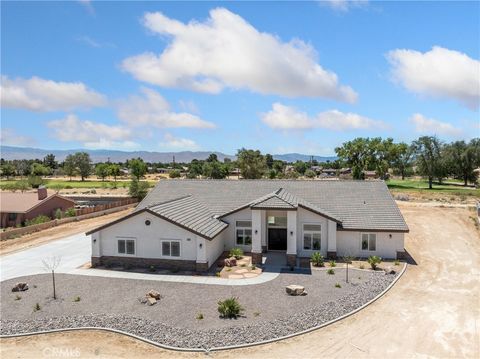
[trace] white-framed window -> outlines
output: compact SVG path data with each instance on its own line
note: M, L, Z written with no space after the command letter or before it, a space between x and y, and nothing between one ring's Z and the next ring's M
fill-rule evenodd
M303 224L303 250L321 250L321 225L317 224Z
M162 240L161 242L161 246L162 256L169 257L180 257L181 255L181 248L180 241L176 240Z
M252 243L252 227L251 229L252 223L250 220L239 220L237 221L236 222L236 245L251 245Z
M129 255L135 255L135 240L133 239L117 239L117 250L118 254Z
M362 233L361 240L361 250L364 251L376 251L376 234L374 233Z

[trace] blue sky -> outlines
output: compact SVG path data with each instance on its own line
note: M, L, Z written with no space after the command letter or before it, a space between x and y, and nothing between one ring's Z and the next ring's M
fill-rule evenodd
M480 69L480 2L346 2L339 0L322 2L89 2L1 2L1 69L2 81L1 116L2 144L57 149L80 148L100 148L159 151L216 150L232 154L241 146L272 153L297 152L330 156L341 143L359 136L389 136L398 141L409 141L421 135L437 135L444 141L479 137Z

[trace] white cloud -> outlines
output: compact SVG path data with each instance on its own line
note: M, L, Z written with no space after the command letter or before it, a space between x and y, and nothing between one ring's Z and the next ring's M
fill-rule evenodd
M391 51L387 54L387 58L392 66L392 72L395 80L399 81L404 87L413 92L423 95L435 97L454 99L472 109L478 108L480 104L480 61L472 58L463 53L436 46L429 51L424 53L417 51L405 49L398 49Z
M86 10L91 16L95 15L95 10L92 4L92 1L90 0L78 0L78 1Z
M85 120L81 120L72 114L68 114L65 118L48 122L48 127L54 130L54 135L56 139L66 142L73 141L82 142L86 144L103 143L113 143L116 141L125 141L130 139L131 135L131 131L127 128L121 126L111 125Z
M336 110L332 110L321 112L312 117L306 113L299 111L295 108L278 103L273 103L271 111L261 114L262 121L271 128L281 130L305 130L315 128L323 128L331 130L341 131L362 129L375 128L386 128L386 125L381 121L374 120L354 113L346 113Z
M3 128L0 131L0 143L3 145L24 146L31 145L36 142L35 141L32 137L17 134L13 129Z
M224 88L239 89L248 89L254 92L264 94L273 94L290 97L306 96L311 97L323 97L352 103L356 101L357 95L353 89L339 84L336 74L323 68L317 62L316 52L312 46L298 39L294 39L289 42L283 42L275 35L260 32L241 17L223 8L217 8L210 11L210 17L204 22L191 21L187 24L167 17L161 13L147 13L143 19L144 26L165 38L170 39L169 44L160 55L148 52L125 59L122 64L122 68L133 75L136 79L159 86L180 88L209 93L220 93Z
M115 44L108 42L102 42L98 41L95 39L85 35L78 37L77 40L88 45L89 46L95 48L103 48L107 47L111 48L115 48L116 46Z
M176 150L196 150L200 148L200 146L194 141L189 139L176 137L169 133L166 133L164 136L163 142L159 144L160 147L165 148Z
M86 85L80 82L57 82L36 77L25 79L20 78L10 79L6 76L1 76L1 106L7 108L23 109L33 111L69 111L78 108L88 108L102 106L106 103L105 97L99 93L87 88Z
M101 139L95 142L85 142L84 144L85 148L96 149L108 149L129 150L133 150L138 149L142 146L140 144L133 141L126 140L124 141L114 141L103 139Z
M365 6L368 5L368 0L321 0L321 3L324 4L337 11L346 12L352 8Z
M180 127L201 128L216 128L214 123L203 120L197 116L186 112L172 112L169 103L157 92L151 89L143 88L141 90L143 96L132 96L118 103L118 117L130 126L152 126L162 128L176 128Z
M449 123L439 121L431 118L427 118L421 114L417 113L410 118L410 122L414 124L416 132L427 135L438 134L444 135L452 137L458 137L462 135L463 131L455 127Z

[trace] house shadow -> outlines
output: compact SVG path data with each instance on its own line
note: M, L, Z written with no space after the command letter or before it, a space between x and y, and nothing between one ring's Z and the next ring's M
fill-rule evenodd
M406 250L405 251L405 260L408 264L413 265L418 265L418 264L411 254Z
M268 252L264 254L262 260L262 271L265 272L279 273L302 274L312 274L310 267L300 267L298 261L296 267L291 267L287 264L287 260L285 252Z

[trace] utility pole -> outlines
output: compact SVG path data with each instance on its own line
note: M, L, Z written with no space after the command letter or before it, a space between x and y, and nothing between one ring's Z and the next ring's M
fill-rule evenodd
M175 155L173 155L173 168L174 170L176 166L175 163Z

